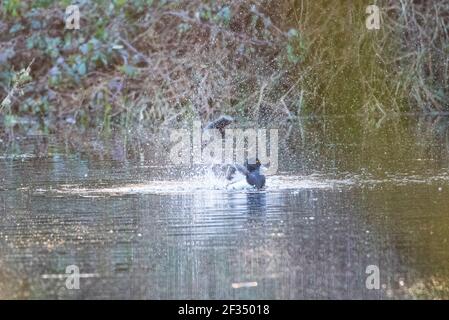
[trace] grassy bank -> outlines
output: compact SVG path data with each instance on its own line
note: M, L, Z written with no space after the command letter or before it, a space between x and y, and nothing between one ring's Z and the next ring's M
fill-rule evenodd
M4 125L13 125L19 117L30 116L45 120L47 126L63 121L83 126L95 126L103 129L115 125L127 127L136 123L167 124L195 117L205 119L223 112L247 118L264 120L292 118L299 115L361 113L370 118L401 111L448 111L449 0L430 4L423 1L379 1L382 17L380 30L367 30L365 25L367 0L358 2L313 0L280 1L176 1L150 0L80 1L81 30L65 30L64 11L70 1L28 1L6 0L1 4L0 23L0 99L4 101L14 84L14 74L33 61L30 78L1 110Z

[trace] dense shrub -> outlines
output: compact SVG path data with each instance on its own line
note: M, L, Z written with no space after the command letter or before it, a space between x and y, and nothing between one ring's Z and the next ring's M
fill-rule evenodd
M65 30L64 9L71 1L30 1L4 0L1 5L0 24L0 99L4 99L12 88L14 74L34 60L31 70L32 81L23 87L23 95L14 95L10 106L2 110L9 122L14 122L14 116L31 115L52 120L64 120L81 124L108 127L114 122L126 126L132 123L167 123L193 117L208 118L219 112L259 119L289 118L302 114L341 114L359 112L369 115L409 110L448 110L448 0L429 5L422 1L399 2L386 0L379 4L383 13L382 29L377 31L368 31L365 26L365 8L370 2L335 2L320 0L256 1L150 0L78 1L81 13L81 30Z

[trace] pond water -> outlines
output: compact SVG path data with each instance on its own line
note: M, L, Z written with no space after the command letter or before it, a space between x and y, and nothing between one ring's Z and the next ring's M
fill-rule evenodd
M229 190L207 176L191 174L191 168L174 167L167 159L167 133L150 133L144 129L131 132L111 131L100 136L70 128L58 134L42 134L39 128L31 127L24 133L4 128L0 143L0 298L28 298L211 299L346 299L449 298L449 118L402 116L381 119L355 117L309 118L276 126L280 131L279 171L267 179L267 187L260 191L247 189ZM81 271L79 289L67 289L66 284L66 267L75 264ZM378 269L380 289L368 289L366 283L373 266Z

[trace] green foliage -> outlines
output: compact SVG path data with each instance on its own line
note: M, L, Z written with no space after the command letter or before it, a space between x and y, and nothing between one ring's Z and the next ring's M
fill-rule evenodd
M447 58L449 49L440 25L429 19L429 25L435 24L437 36L424 38L434 42L421 46L423 51L416 54L407 42L400 44L400 33L389 25L377 32L368 32L364 26L365 3L346 4L319 0L273 2L182 0L118 0L108 1L86 0L78 1L82 19L81 30L65 30L62 18L65 8L73 1L29 0L3 0L1 6L0 17L6 26L3 35L11 45L0 53L0 97L4 100L17 79L14 71L25 67L31 56L37 59L32 72L37 75L23 90L25 94L7 100L9 116L35 115L49 117L62 110L78 118L76 123L109 126L115 123L129 123L132 119L158 121L181 117L193 112L197 117L208 116L219 110L244 116L258 116L262 106L265 111L290 117L302 112L320 114L365 112L370 114L398 111L411 91L421 105L434 100L442 110L448 94ZM399 17L411 23L414 15L404 11ZM406 57L398 64L397 56ZM415 28L426 31L422 25ZM417 37L408 33L407 38ZM417 59L407 64L408 59Z
M30 74L31 70L31 65L34 61L33 59L27 68L22 69L18 72L13 71L10 73L11 81L10 80L11 85L8 90L5 98L1 100L0 107L0 111L6 108L8 112L8 116L11 116L11 109L12 99L16 96L23 96L24 93L23 90L24 85L32 79ZM6 124L12 123L8 119L12 118L5 118Z
M222 24L227 25L230 23L232 16L231 10L230 7L226 6L223 6L216 14L214 17L214 20L219 23L224 23Z
M73 2L69 0L59 1L42 0L30 1L7 0L3 2L3 8L10 17L22 17L20 21L9 19L8 30L11 35L23 34L25 48L39 59L39 65L34 67L45 81L41 86L46 90L38 92L29 91L11 111L18 114L47 115L53 112L55 102L63 105L67 104L67 97L75 91L79 95L84 95L82 91L93 90L90 101L85 101L85 110L75 110L81 122L89 123L88 117L104 117L104 126L109 126L113 114L122 114L115 109L125 107L118 104L119 101L132 101L126 97L109 99L125 92L111 92L124 88L111 86L106 82L96 88L88 86L96 75L103 74L108 78L114 74L125 79L139 81L143 84L147 75L142 72L146 55L151 53L154 39L143 39L137 42L130 41L133 37L147 34L160 35L161 46L176 49L176 42L192 39L191 45L195 45L194 37L206 35L201 26L184 19L171 18L166 29L151 29L158 24L150 23L154 9L163 12L175 12L183 7L201 21L227 30L226 37L215 50L240 46L238 54L249 57L257 52L250 44L238 44L239 38L232 37L231 24L241 19L233 14L239 10L239 6L231 3L226 4L204 1L126 0L101 1L85 0L79 2L83 22L80 30L70 31L52 25L61 17L51 16L55 11L64 12L65 7ZM161 117L173 103L168 101L167 94L172 92L172 83L168 78L164 77L148 87L159 105L151 111L138 108L126 108L127 112L138 109L139 117ZM3 86L10 86L13 74L2 66L0 70L0 81ZM292 39L287 46L288 62L294 62L298 59L294 47L296 40ZM248 37L260 37L260 26L248 26ZM170 32L171 28L178 31L175 39L164 38L164 32ZM189 81L200 82L202 78L195 72L186 83L189 88ZM173 111L185 104L185 100L180 100L173 105ZM123 43L120 39L124 34L131 43L131 47ZM90 110L96 110L103 108L103 114L89 114ZM249 13L256 21L261 21L261 16ZM263 32L269 36L273 32L265 26ZM176 67L177 62L168 60L170 67ZM239 89L239 97L249 93ZM252 85L239 86L252 90ZM243 81L254 81L249 78L242 77ZM185 50L189 50L189 43L185 43ZM237 68L236 76L241 73ZM70 93L59 97L64 92ZM230 77L232 73L222 76ZM210 43L214 42L211 35ZM141 26L141 20L146 22ZM218 82L210 85L217 86ZM187 94L193 95L193 91ZM101 95L101 99L96 98Z
M18 16L19 16L21 7L21 1L19 0L4 0L2 10L7 14L5 15L10 16L14 18Z
M124 65L119 67L120 71L125 75L132 78L138 75L139 71L138 69L130 65Z
M286 55L289 62L295 64L301 62L306 54L306 49L305 45L304 40L301 36L299 31L295 29L290 29L288 33L288 37L287 48L286 46L287 53Z

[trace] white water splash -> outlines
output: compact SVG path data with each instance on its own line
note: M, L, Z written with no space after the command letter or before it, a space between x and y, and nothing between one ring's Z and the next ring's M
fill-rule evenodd
M244 179L231 183L223 179L220 179L210 175L206 175L201 177L197 177L186 180L177 181L173 180L150 181L145 183L133 184L101 188L88 188L81 185L68 185L58 188L50 190L39 190L38 193L50 193L79 195L86 197L91 197L134 194L169 194L219 192L251 192L256 190L253 187L249 186ZM353 183L349 180L334 180L326 179L316 176L270 176L267 180L267 186L260 192L269 192L286 190L317 189L330 189L340 186L347 186Z

